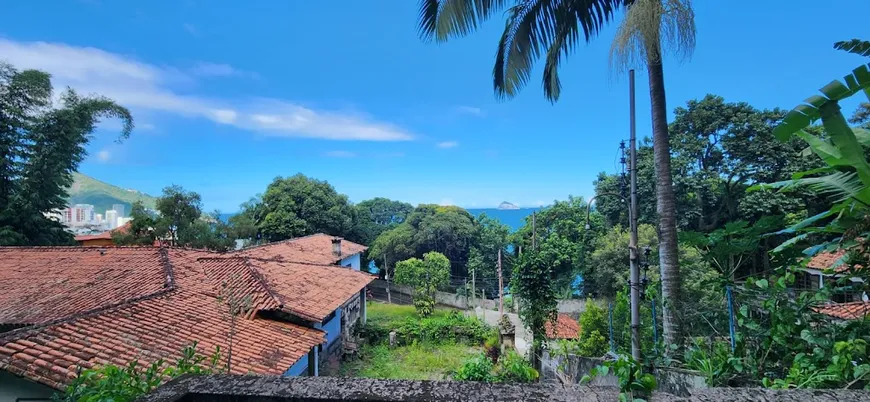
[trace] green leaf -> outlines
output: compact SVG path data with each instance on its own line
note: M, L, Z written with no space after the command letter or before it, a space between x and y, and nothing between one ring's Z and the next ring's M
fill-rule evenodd
M830 83L819 90L831 100L838 100L842 99L850 94L849 89L841 81L835 80Z
M857 39L853 39L848 41L839 41L834 44L834 48L838 50L842 50L863 56L870 56L870 41L865 41Z
M813 106L817 108L822 106L821 105L828 101L828 99L818 95L814 95L804 100L805 103Z
M773 252L776 253L780 252L807 238L809 234L805 233L794 237L784 242L775 248L774 248Z
M767 289L769 286L768 280L766 279L760 279L755 282L755 284L756 286L762 289Z

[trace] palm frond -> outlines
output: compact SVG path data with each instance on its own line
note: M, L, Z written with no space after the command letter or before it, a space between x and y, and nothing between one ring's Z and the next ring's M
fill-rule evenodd
M870 56L870 41L864 41L857 39L853 39L848 41L839 41L834 44L834 48L838 50L842 50L863 56Z
M514 97L528 81L534 62L545 52L555 52L555 56L549 57L549 77L544 80L553 84L545 84L548 98L552 101L557 100L559 91L551 91L547 88L559 88L558 77L552 73L558 68L560 51L562 55L571 51L579 40L579 30L582 29L586 41L591 40L612 17L614 10L634 0L526 0L519 3L509 9L505 29L499 42L493 74L495 92L499 98Z
M663 52L671 53L681 59L689 58L695 49L696 28L691 0L636 0L629 6L625 16L616 33L610 52L610 62L614 72L624 71L630 68L642 67L650 63L660 63Z
M467 35L476 30L479 24L507 6L510 0L420 0L418 33L422 39L428 41L433 39L438 42L443 42L452 37L459 37Z
M555 33L547 51L543 79L543 86L546 97L552 102L558 101L561 90L561 84L558 74L562 56L567 56L572 53L579 41L579 27L583 32L585 41L589 42L602 27L604 23L610 20L618 7L632 3L634 0L622 2L572 1L561 3L554 13L555 21Z
M853 172L837 172L831 174L819 177L803 178L795 180L794 186L804 186L821 194L826 194L834 198L837 203L848 199L857 197L865 188L864 184L858 179L857 173Z

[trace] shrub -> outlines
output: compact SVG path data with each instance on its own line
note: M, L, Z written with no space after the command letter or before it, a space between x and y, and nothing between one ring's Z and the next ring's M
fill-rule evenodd
M450 272L450 262L443 254L436 252L425 253L423 260L412 258L398 262L395 267L395 283L412 286L414 290L413 303L419 315L425 317L432 314L436 305L434 296L436 291L448 283Z
M414 342L446 343L451 342L465 343L471 345L481 345L488 337L497 337L496 331L475 317L469 317L459 312L453 311L443 316L435 316L421 319L407 318L399 322L394 321L383 323L371 321L360 329L360 334L372 343L379 343L386 342L391 331L395 330L397 334L397 339L400 344L410 344Z
M600 357L606 353L608 348L608 344L606 339L602 334L607 332L608 327L606 317L606 313L604 309L591 299L587 299L586 306L586 310L581 314L579 319L580 327L579 339L576 352L581 356L596 357Z
M500 358L495 371L495 379L499 382L533 382L539 377L539 373L521 356L514 351L509 351Z
M456 372L453 377L454 379L464 381L472 381L491 382L495 379L492 374L493 364L491 360L484 354L480 354L465 362Z
M61 402L89 402L108 401L123 402L132 401L156 388L162 384L165 379L169 379L186 374L208 374L219 371L220 351L218 347L210 359L196 353L196 342L183 349L181 358L173 365L166 365L162 359L155 361L144 369L140 368L136 361L132 361L125 367L119 367L112 364L82 371L71 383L62 395L57 394L51 399Z

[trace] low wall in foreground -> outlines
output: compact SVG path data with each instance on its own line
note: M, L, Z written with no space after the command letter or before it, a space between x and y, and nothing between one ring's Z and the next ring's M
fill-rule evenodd
M520 384L496 384L450 381L418 381L323 377L273 377L213 375L209 376L184 376L172 381L139 400L143 402L191 402L208 401L227 402L268 401L272 402L347 401L458 401L476 402L493 401L611 402L618 401L618 390L613 387L593 387L581 385L564 386L552 383ZM841 401L870 401L870 392L849 390L777 390L738 388L715 388L696 391L684 398L661 392L652 394L651 402L682 401L717 401L724 402L749 401L818 402Z

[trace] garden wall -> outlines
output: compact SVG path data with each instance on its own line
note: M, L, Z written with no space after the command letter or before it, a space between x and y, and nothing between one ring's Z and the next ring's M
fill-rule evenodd
M542 364L541 378L545 380L557 380L565 384L578 384L584 375L588 374L593 368L602 364L604 360L573 355L563 356L550 356L548 352L544 350L544 357ZM676 395L685 396L689 395L691 390L708 388L703 377L696 372L672 368L658 368L654 374L658 384L658 390ZM594 386L618 386L618 378L612 374L598 376L592 379L589 385Z
M493 300L474 298L453 293L438 291L435 296L436 303L443 306L464 310L479 306L485 309L492 310L497 310L498 306L498 300ZM389 298L393 304L412 304L413 291L410 287L398 285L391 283L390 286ZM388 301L387 290L387 285L386 281L378 279L370 283L369 287L375 299L382 301Z

